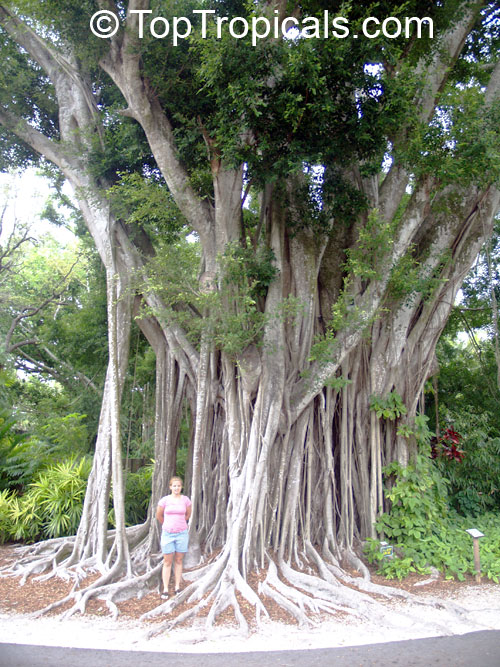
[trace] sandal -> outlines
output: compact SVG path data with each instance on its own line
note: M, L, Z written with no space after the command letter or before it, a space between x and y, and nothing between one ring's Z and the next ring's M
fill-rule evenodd
M169 599L169 596L168 592L163 592L160 597L165 600Z

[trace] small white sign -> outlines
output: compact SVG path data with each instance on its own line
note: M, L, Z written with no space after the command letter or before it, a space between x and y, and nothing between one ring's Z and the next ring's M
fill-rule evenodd
M466 531L471 537L475 538L479 538L484 537L484 534L482 533L477 529L473 528L474 529L467 529Z

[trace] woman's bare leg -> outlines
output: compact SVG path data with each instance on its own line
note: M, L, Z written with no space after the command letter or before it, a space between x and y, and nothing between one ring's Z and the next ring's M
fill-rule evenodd
M171 573L171 569L174 556L172 552L171 554L164 554L163 557L162 578L163 584L163 592L168 594L168 586L170 578Z
M182 579L183 563L184 553L179 553L175 552L174 568L174 572L175 590L178 591L180 587L180 584Z

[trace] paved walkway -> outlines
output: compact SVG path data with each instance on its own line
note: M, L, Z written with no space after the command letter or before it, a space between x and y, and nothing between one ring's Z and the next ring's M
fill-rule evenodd
M441 667L500 667L500 631L484 631L449 637L440 637L342 648L240 653L170 653L51 647L0 643L0 667L6 667L118 667L265 667L269 666L290 667L391 667L427 667L432 664Z

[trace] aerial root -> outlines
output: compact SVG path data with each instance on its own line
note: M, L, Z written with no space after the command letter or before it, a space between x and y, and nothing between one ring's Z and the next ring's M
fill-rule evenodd
M220 581L215 601L210 610L206 623L207 630L213 627L216 618L226 609L231 606L239 625L239 630L241 634L248 635L249 630L247 622L241 610L240 605L236 596L236 591L248 602L255 608L255 616L257 624L260 625L261 614L269 618L267 610L257 595L247 583L239 571L236 564L229 562L223 576Z
M161 624L147 634L148 639L156 636L196 617L209 603L214 596L215 590L206 595L208 596L203 598L194 606L190 608L176 617ZM156 617L162 614L167 614L171 612L193 594L193 589L196 589L197 584L192 584L173 599L167 601L141 616L140 620L148 620Z
M272 599L295 619L300 627L315 625L315 623L305 614L304 607L307 606L314 612L318 611L317 607L314 603L313 599L300 593L297 589L287 586L279 580L277 573L277 569L273 561L270 561L267 575L265 581L259 584L259 593L267 596Z
M318 624L306 613L306 609L315 614L324 613L333 614L340 612L345 612L353 615L362 616L358 610L344 604L340 604L333 599L330 590L330 595L320 595L304 588L300 591L294 585L290 586L279 579L275 563L270 560L267 576L260 589L296 619L300 627L305 626L314 626Z
M451 613L461 616L465 616L469 613L466 609L449 600L443 600L425 596L420 596L400 588L373 583L369 578L369 573L366 567L354 553L350 550L346 551L344 554L350 564L362 570L363 577L352 577L341 567L328 549L326 544L323 550L324 559L322 559L328 569L343 582L367 593L382 596L387 599L399 598L418 605L431 607L446 610ZM316 551L311 547L316 555L320 558Z
M42 616L70 602L74 604L62 614L62 618L68 618L77 612L84 614L89 600L95 597L106 602L112 616L116 618L120 611L114 602L130 598L135 594L140 598L150 591L149 582L158 578L162 566L161 562L143 574L128 576L124 579L121 578L125 569L124 562L116 561L109 571L102 574L98 579L82 589L76 588L82 579L86 577L88 573L81 568L76 572L67 571L68 575L72 575L75 580L72 590L65 596L33 614L34 618ZM63 568L58 568L57 570L37 579L46 579L56 575L63 577Z
M371 594L376 594L388 599L395 598L403 599L407 600L412 598L412 594L402 589L377 584L371 581L368 569L350 549L343 553L348 562L363 573L361 577L354 577L349 575L341 566L325 544L323 550L323 556L320 556L310 543L307 547L309 555L316 563L321 562L326 570L340 583L346 584L354 587L360 591Z
M290 584L310 595L315 599L334 606L337 611L344 611L352 615L356 615L363 618L369 618L373 608L378 605L370 596L358 591L339 584L338 582L332 583L323 579L318 576L306 574L293 569L280 558L279 565L280 571Z
M139 620L148 620L163 614L169 614L184 602L196 602L196 604L174 618L167 621L148 633L148 638L158 635L192 619L202 612L209 603L217 596L224 570L228 559L226 554L222 553L219 559L195 572L186 573L186 578L195 580L176 596L141 616Z
M304 554L309 566L306 573L292 567L280 557L276 563L267 555L267 575L258 585L258 594L252 589L239 570L238 559L231 557L231 549L229 545L211 562L195 570L185 572L184 577L190 583L177 595L142 616L141 621L168 614L170 618L150 632L149 636L157 635L200 616L206 616L205 629L210 632L219 616L227 609L232 609L240 632L246 635L249 631L248 606L252 606L255 611L255 621L259 626L262 618L269 618L270 605L266 605L266 598L280 607L296 621L300 627L317 625L317 615L341 612L370 621L381 620L393 626L392 618L384 604L373 596L402 599L413 605L428 606L442 610L452 618L466 615L470 612L453 602L417 595L404 590L371 582L368 576L352 576L338 563L325 542L321 555L311 543L305 542ZM62 615L67 618L78 612L84 614L89 600L96 598L105 602L113 619L119 615L118 602L133 596L142 597L150 592L159 578L162 565L152 553L140 563L131 558L140 570L131 574L129 567L119 558L106 573L98 568L94 556L76 564L68 565L75 538L59 538L19 549L22 558L2 569L3 576L22 576L22 584L32 574L50 570L35 580L46 580L55 576L75 582L69 594L34 614L38 617L71 602L71 607ZM82 589L78 588L90 571L101 571L101 577ZM412 621L419 613L412 607L400 611L400 617ZM139 549L144 553L145 543L138 541L131 556ZM352 565L359 565L355 556L347 561ZM178 608L185 603L190 606L180 613ZM446 635L447 629L444 625L440 630ZM134 531L134 538L139 538L139 531Z
M213 628L216 618L225 611L228 607L232 607L239 624L239 630L242 635L248 635L248 625L242 613L236 597L234 583L227 579L220 583L214 602L211 607L205 625L206 629L209 630Z
M231 606L241 634L248 635L249 628L236 594L237 593L255 608L256 621L259 625L262 616L269 617L268 613L255 591L249 586L233 563L228 561L227 554L223 554L221 558L210 565L203 568L203 576L198 578L173 599L166 602L142 616L141 620L151 619L161 614L170 613L184 602L197 602L194 606L161 625L149 633L149 637L159 634L191 619L198 615L210 605L205 627L208 631L212 629L218 616Z
M400 588L375 583L370 580L367 568L351 550L347 550L343 555L351 565L362 572L363 577L352 577L343 569L325 544L323 550L323 560L326 566L340 581L361 591L383 597L387 599L401 599L411 604L443 610L453 617L463 617L469 614L468 610L452 601L417 595ZM444 635L451 634L447 625L440 626L433 622L430 626L434 631L438 629ZM399 616L414 619L416 615L406 609L399 612ZM379 618L386 616L386 608L383 605L378 613ZM425 623L419 616L417 620ZM314 556L311 550L309 555Z
M57 570L60 564L72 551L74 542L74 538L57 538L33 545L19 547L14 550L22 555L15 563L4 566L0 571L7 576L21 576L21 585L25 584L28 577L33 574L39 574L49 569L53 571Z
M77 610L85 614L85 609L88 602L91 598L97 598L105 602L114 620L119 616L119 609L115 602L131 598L134 594L139 598L149 593L151 589L149 585L150 581L156 579L161 570L162 562L154 568L139 576L132 576L120 581L112 581L112 583L105 583L116 576L116 572L110 571L109 575L98 580L79 593L77 601L70 610L65 613L64 617L72 616ZM77 597L73 594L73 598Z
M301 573L292 569L284 563L280 563L281 573L289 583L284 582L279 578L276 564L269 558L267 575L265 580L259 584L258 595L247 583L234 563L224 558L208 566L203 568L203 576L193 582L176 597L160 605L142 616L141 620L151 619L163 614L170 614L184 602L198 602L189 609L160 625L150 632L149 636L160 634L199 615L209 606L208 615L205 622L205 630L210 631L213 627L217 618L228 608L232 608L241 633L247 635L249 631L248 622L243 613L237 594L254 607L256 624L260 624L262 617L269 618L269 613L259 595L265 595L293 617L301 627L318 625L310 616L322 613L334 614L342 612L361 617L367 616L367 608L370 603L376 604L370 597L351 589L346 588L346 592L342 594L344 587L327 572L329 581L325 581L317 576Z
M124 579L117 580L123 572L124 564L118 560L108 572L83 590L72 592L65 600L73 599L75 602L72 607L63 614L63 618L68 618L78 611L84 615L87 603L92 598L97 598L105 601L114 619L118 617L120 611L114 602L130 598L135 593L140 597L150 592L149 582L157 578L162 566L161 562L154 568L141 575L128 576ZM49 610L45 609L43 613Z

